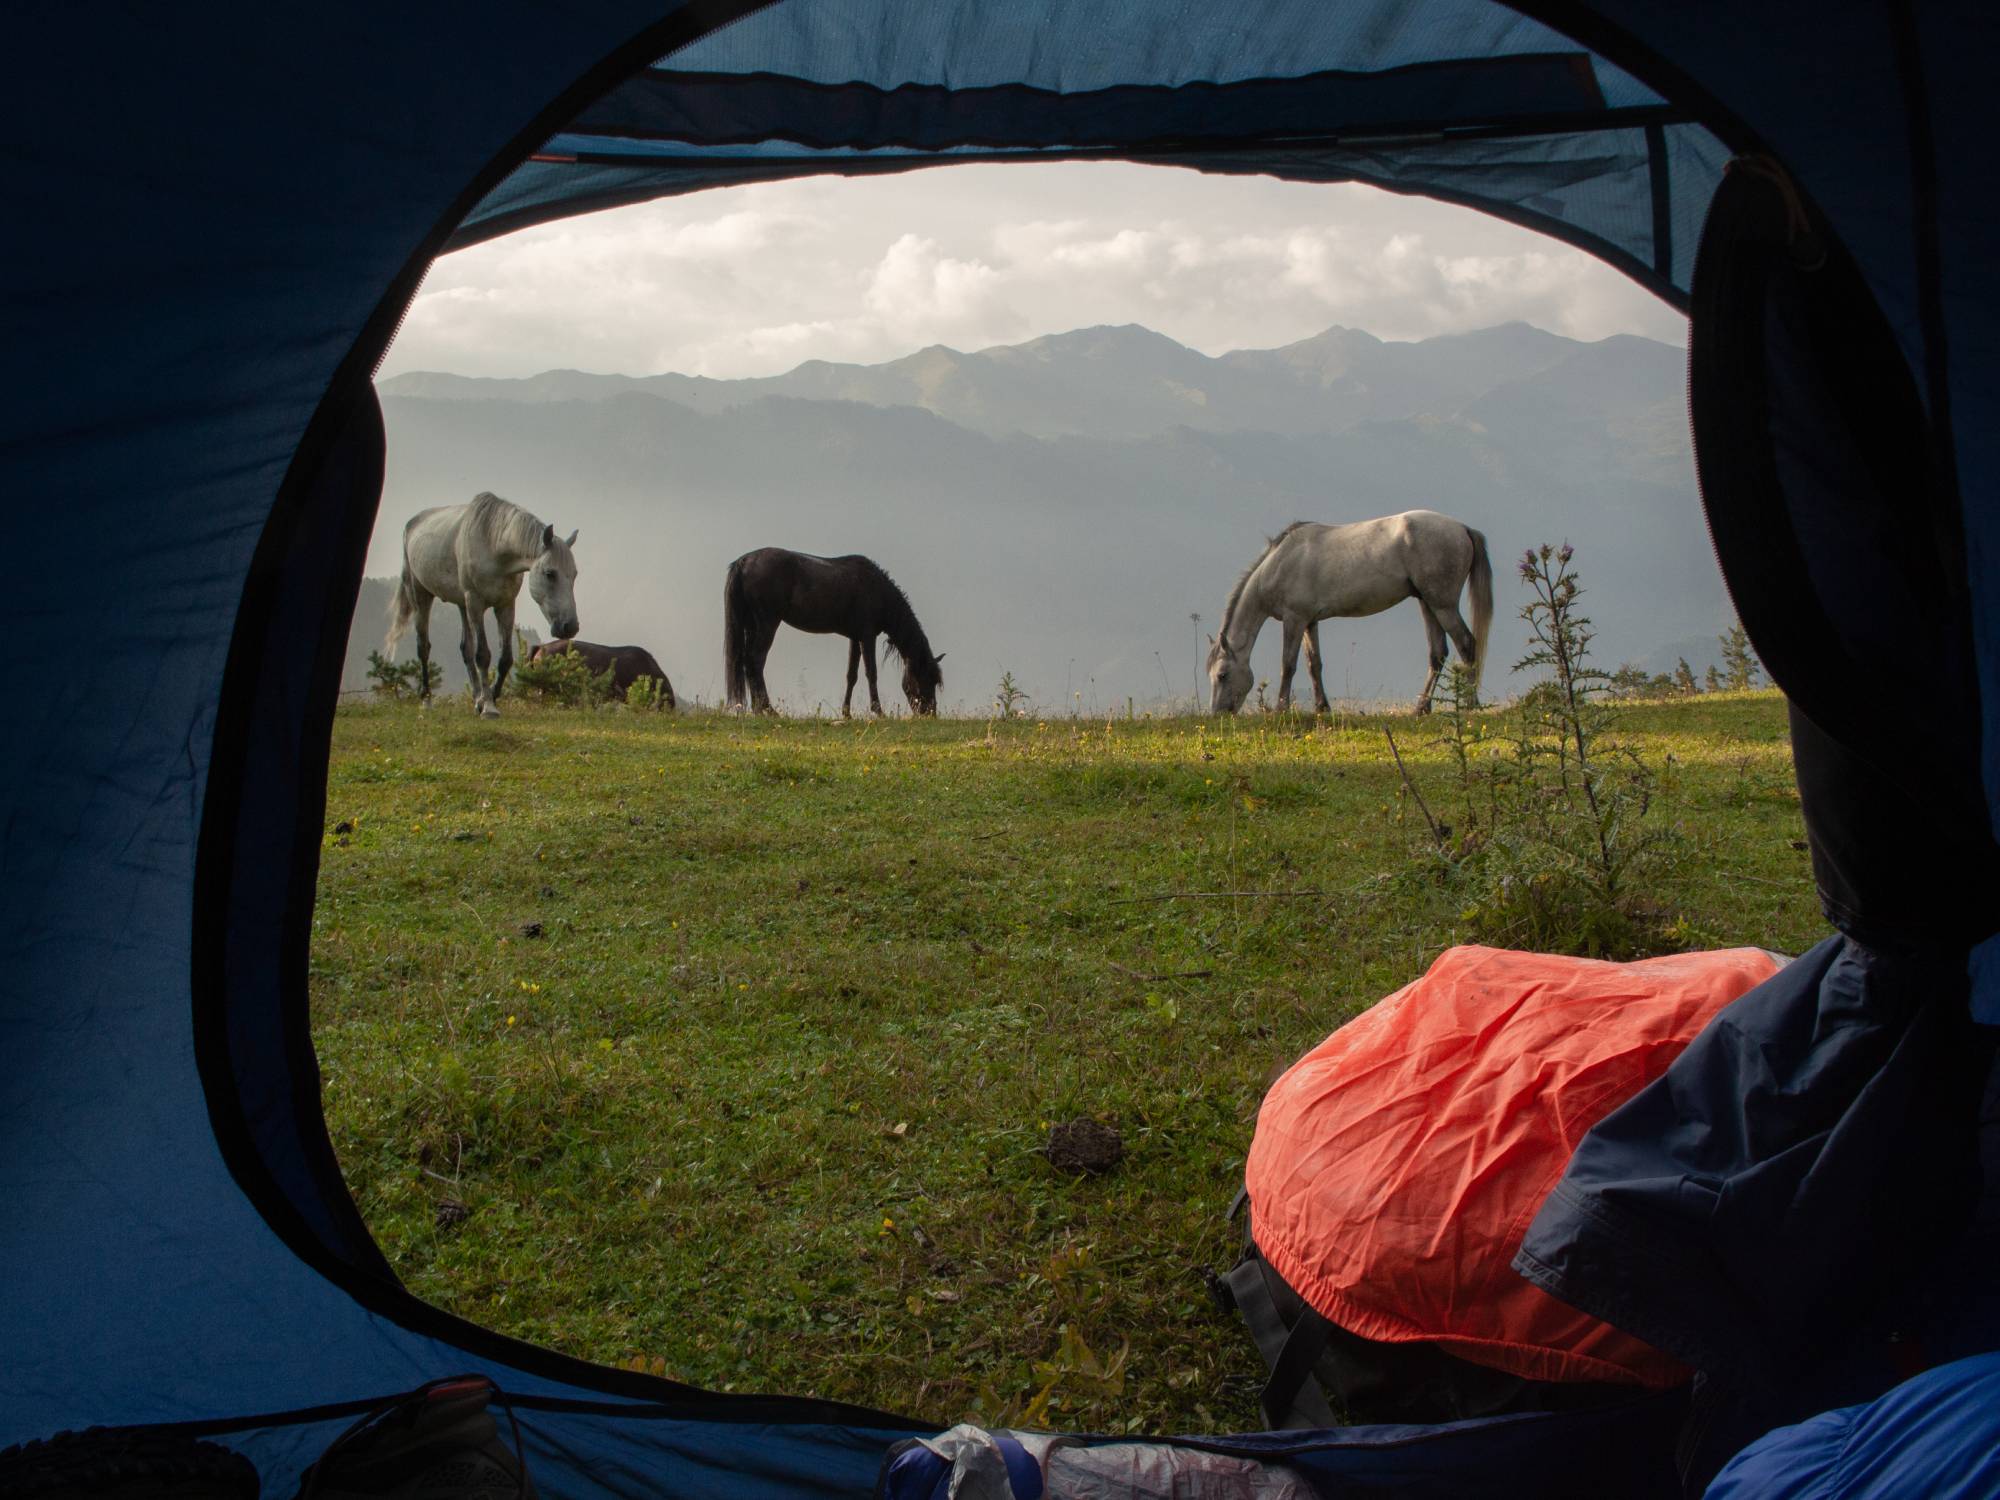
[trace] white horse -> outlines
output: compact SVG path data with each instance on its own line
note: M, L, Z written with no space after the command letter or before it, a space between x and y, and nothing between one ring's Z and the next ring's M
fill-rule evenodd
M438 597L458 606L461 616L461 650L474 695L474 708L484 717L498 717L496 701L513 662L515 606L524 576L556 639L573 639L580 628L572 589L577 570L572 551L578 532L564 540L530 512L491 493L482 493L467 504L424 510L405 525L403 569L384 652L391 659L412 620L416 623L423 699L429 699L429 610ZM485 674L491 660L482 617L489 608L494 613L500 642L499 667L490 685Z
M1422 604L1429 649L1429 673L1416 705L1418 713L1428 713L1434 688L1445 662L1447 633L1478 684L1492 615L1492 572L1483 534L1437 512L1418 510L1346 525L1295 522L1279 533L1239 579L1228 600L1207 660L1213 712L1235 712L1252 686L1251 651L1266 619L1279 619L1284 632L1278 708L1290 707L1291 683L1303 637L1317 712L1328 711L1317 622L1325 618L1373 615L1413 596ZM1469 582L1473 623L1469 630L1458 609L1459 593Z

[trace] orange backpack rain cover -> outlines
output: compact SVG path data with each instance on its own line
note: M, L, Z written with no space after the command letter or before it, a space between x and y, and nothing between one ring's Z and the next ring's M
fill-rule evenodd
M1547 1295L1510 1268L1530 1221L1564 1170L1579 1140L1597 1121L1660 1075L1717 1011L1778 970L1778 960L1758 948L1676 955L1623 964L1468 946L1447 950L1425 975L1341 1028L1279 1078L1262 1105L1246 1168L1253 1240L1266 1260L1307 1303L1339 1326L1370 1340L1432 1342L1459 1358L1540 1381L1597 1381L1663 1388L1687 1379L1687 1369L1652 1347Z

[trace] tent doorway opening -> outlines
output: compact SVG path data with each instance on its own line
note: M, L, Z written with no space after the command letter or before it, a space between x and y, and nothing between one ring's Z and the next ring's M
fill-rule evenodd
M1205 645L1234 579L1282 525L1438 507L1486 530L1498 565L1544 539L1579 547L1608 666L1710 651L1728 613L1691 490L1676 315L1581 253L1458 207L1345 188L1082 163L720 191L500 238L437 263L381 373L388 473L350 657L378 648L405 519L490 488L579 536L577 598L585 638L645 645L675 682L679 714L564 708L509 692L489 725L447 691L427 711L356 688L335 718L313 953L313 1016L329 1126L349 1187L396 1273L426 1302L532 1343L717 1389L798 1391L880 1407L1160 1431L1257 1426L1255 1353L1211 1310L1195 1271L1231 1258L1227 1204L1269 1073L1464 934L1450 893L1411 884L1414 828L1377 716L1406 710L1425 668L1414 610L1325 625L1332 717L1203 719ZM874 556L900 581L947 663L939 722L840 722L841 641L783 631L767 672L783 719L722 717L721 580L730 558L765 543ZM1676 893L1733 941L1808 940L1812 917L1773 704L1727 705L1702 722L1691 799L1758 830L1750 865ZM1115 1130L1120 1160L1102 1176L1065 1173L1048 1147L1078 1120ZM1503 576L1488 696L1504 700L1521 629ZM1744 907L1730 873L1783 881ZM1273 701L1276 631L1255 658ZM455 611L440 603L433 634L448 657Z

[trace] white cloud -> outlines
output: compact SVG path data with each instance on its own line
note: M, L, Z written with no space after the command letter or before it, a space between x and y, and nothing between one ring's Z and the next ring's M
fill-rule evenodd
M956 258L946 254L935 239L904 232L888 248L876 266L863 299L888 325L915 329L975 325L993 312L1001 278L998 272L981 261Z
M1464 209L1354 186L1317 186L1121 165L958 167L877 179L815 179L690 195L532 229L440 260L413 307L384 372L421 368L515 375L566 366L644 374L668 369L725 377L778 372L808 358L880 361L937 341L971 349L1091 324L1142 322L1207 353L1292 342L1338 322L1402 340L1522 319L1582 339L1628 330L1675 341L1685 336L1679 316L1608 267L1571 248Z
M1090 272L1132 275L1153 270L1166 259L1167 237L1159 230L1128 229L1119 230L1110 236L1085 239L1052 248L1049 258L1056 264Z
M797 245L820 226L810 215L765 211L739 211L724 214L715 219L671 228L663 238L662 249L666 254L692 260L715 259L730 260L777 245Z

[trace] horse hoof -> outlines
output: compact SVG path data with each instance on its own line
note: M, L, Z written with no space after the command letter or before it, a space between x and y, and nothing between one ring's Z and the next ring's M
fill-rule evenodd
M479 713L482 718L491 719L496 719L501 716L496 706L488 704L480 706Z

